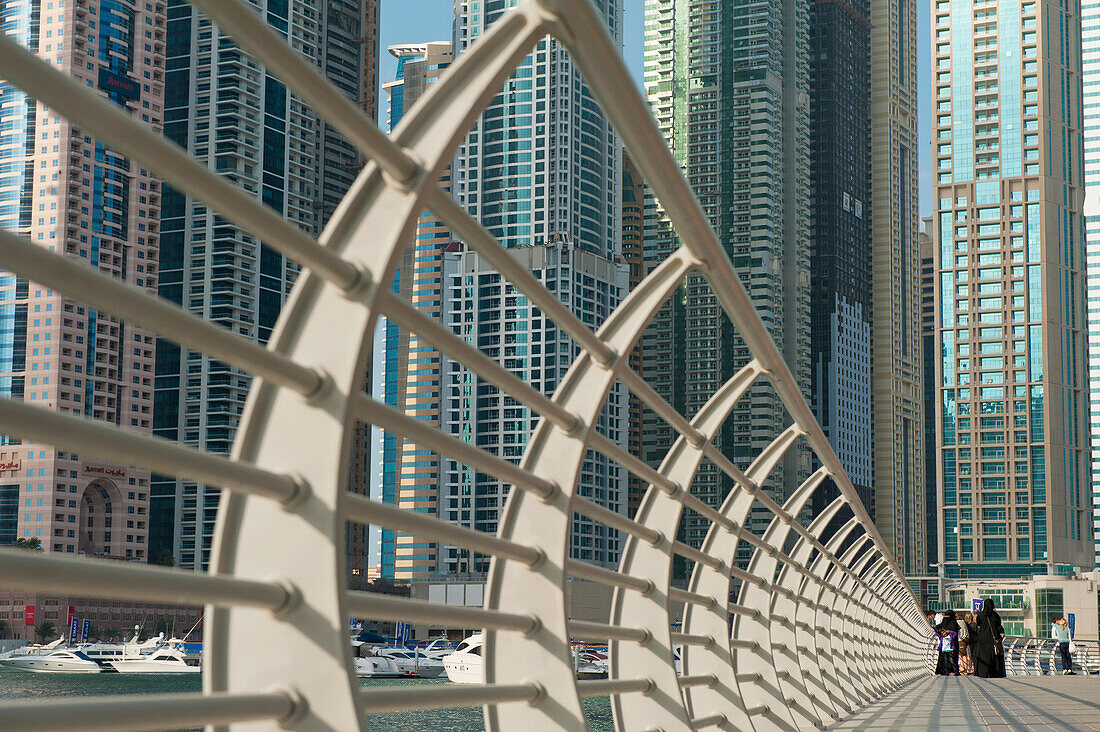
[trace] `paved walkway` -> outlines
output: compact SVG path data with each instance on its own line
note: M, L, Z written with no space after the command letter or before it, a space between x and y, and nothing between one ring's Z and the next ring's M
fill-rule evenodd
M832 726L829 730L864 730L908 732L918 730L942 732L966 731L983 732L1030 732L1034 730L1057 730L1061 732L1100 731L1100 679L1095 676L1048 676L1044 677L1012 677L992 680L969 677L930 677L913 683Z

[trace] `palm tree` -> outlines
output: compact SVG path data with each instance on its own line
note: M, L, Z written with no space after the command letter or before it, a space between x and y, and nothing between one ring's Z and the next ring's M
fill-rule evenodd
M34 536L33 538L17 538L12 545L15 548L42 551L41 540Z
M43 642L52 637L56 633L56 629L54 623L50 621L43 621L43 622L35 626L35 634L39 641Z

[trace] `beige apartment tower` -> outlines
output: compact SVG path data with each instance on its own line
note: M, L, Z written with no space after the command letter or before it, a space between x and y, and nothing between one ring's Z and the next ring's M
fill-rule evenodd
M148 172L75 127L56 112L4 82L0 85L0 225L43 247L155 294L158 280L160 185ZM151 333L65 298L55 291L0 270L0 397L149 434L152 426L154 341ZM20 539L37 539L45 551L140 561L148 560L150 472L45 445L0 436L0 546ZM104 0L98 3L14 0L0 4L0 28L44 61L107 98L146 125L159 130L163 122L165 23L165 1Z
M906 575L926 573L925 528L924 414L921 333L917 101L917 0L871 0L871 88L870 109L871 123L872 405L873 505L868 507L876 526Z

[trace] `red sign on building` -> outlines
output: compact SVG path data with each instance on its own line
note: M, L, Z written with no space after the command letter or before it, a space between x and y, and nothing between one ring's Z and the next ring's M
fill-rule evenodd
M71 624L71 622L75 614L76 606L68 606L67 624Z
M35 623L35 605L26 605L24 611L24 617L25 625L29 626L33 626Z

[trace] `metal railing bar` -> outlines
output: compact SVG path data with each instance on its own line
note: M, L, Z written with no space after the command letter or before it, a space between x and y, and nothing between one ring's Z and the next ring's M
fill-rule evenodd
M733 565L729 570L730 576L740 580L744 582L748 582L756 585L761 588L765 588L770 587L770 583L762 577L752 574Z
M239 336L229 330L198 317L169 302L103 273L77 260L52 252L18 235L0 229L0 258L5 268L30 280L63 292L67 296L124 320L132 321L164 337L232 364L272 382L306 395L312 394L322 387L322 378L316 371L285 356Z
M551 496L557 491L557 485L497 456L489 454L474 445L442 431L427 422L408 415L393 407L382 403L365 394L350 395L348 402L348 411L357 418L460 462L488 475L544 498Z
M559 0L557 21L565 28L560 37L605 114L622 140L686 249L705 264L705 276L719 302L753 355L765 370L786 409L842 492L852 503L852 510L878 546L885 550L886 545L858 498L856 491L807 403L786 362L754 307L752 300L738 277L729 275L736 272L701 206L684 177L681 167L666 143L649 107L639 92L602 24L593 21L592 10L584 0ZM896 563L888 556L891 569L903 581L905 577ZM909 601L916 607L916 599L910 590Z
M738 525L731 519L713 507L703 502L700 498L689 491L685 491L682 502L684 506L694 511L729 532L736 533L739 529Z
M713 687L718 684L718 679L716 675L712 674L704 674L700 675L684 676L679 677L679 683L682 688L689 688L701 686Z
M368 156L397 181L404 182L411 180L419 170L419 165L394 143L342 92L320 72L317 65L309 61L294 49L248 6L237 0L190 0L191 4L199 8L246 50L283 81L299 97L310 105L324 121L330 124L361 152Z
M713 597L708 596L677 588L670 588L668 592L669 600L671 601L687 603L700 606L707 609L714 607L718 601Z
M758 672L751 672L747 673L743 673L735 674L735 679L737 683L754 683L758 682L762 679L762 675Z
M727 609L729 613L749 617L759 617L761 610L736 603L731 602L727 604Z
M709 727L725 725L728 720L725 714L719 713L704 717L694 718L691 721L692 728L697 730Z
M577 639L593 642L606 642L610 640L625 641L631 641L641 643L646 642L650 637L649 632L643 629L631 628L586 621L570 620L567 627L570 635Z
M713 444L708 443L703 452L704 456L714 464L731 479L747 491L756 495L760 495L759 486L755 483L740 469L735 465Z
M535 684L525 683L509 685L464 684L458 685L401 687L391 686L364 688L359 691L360 709L367 714L380 714L420 710L431 710L520 701L532 701L540 695L540 688Z
M181 148L139 121L95 91L49 65L6 35L0 35L0 61L5 79L40 101L66 117L76 126L90 131L101 141L148 168L176 189L206 203L216 212L273 248L304 265L342 289L349 289L359 282L360 274L356 267L320 245L308 235L252 196L193 159Z
M489 262L498 272L522 293L581 348L591 354L598 364L610 366L619 355L590 329L531 273L512 257L489 232L446 192L436 186L426 188L426 204L455 234Z
M281 692L246 694L213 692L208 693L134 694L127 695L72 698L56 698L0 703L0 732L22 732L33 729L42 729L54 732L136 732L227 725L240 722L278 722L292 718L296 711L296 704L289 695Z
M528 383L470 344L439 321L418 310L389 289L379 288L375 302L391 321L415 334L422 340L459 362L482 379L521 402L536 413L547 418L564 431L573 432L580 423L580 419L534 388Z
M683 437L694 447L698 448L710 443L704 433L693 426L689 420L682 415L657 392L642 376L632 369L624 360L619 364L616 373L620 381L651 410Z
M7 398L0 398L0 429L2 433L94 455L99 459L146 468L158 473L182 477L227 489L259 496L289 504L300 498L307 487L289 475L271 472L251 464L203 451L163 439L122 429L105 423L50 410Z
M679 541L673 542L672 551L676 554L717 571L724 567L724 563L720 558L712 556Z
M655 545L663 539L663 534L621 514L615 512L582 496L574 495L572 499L572 509L577 512L610 527L624 532Z
M566 574L602 584L634 590L643 594L647 594L653 590L653 583L648 580L624 574L620 572L595 565L580 560L567 559L563 567Z
M246 606L278 611L292 601L292 597L287 588L279 584L126 562L74 558L15 549L0 549L0 587L16 590L67 594L71 596L147 602L175 602L195 605Z
M432 515L406 510L353 493L345 493L344 498L344 517L360 524L376 524L417 536L445 542L486 555L519 561L530 566L542 560L545 555L537 548L526 546L440 519Z
M672 643L684 645L695 646L710 647L715 643L715 639L710 636L694 634L688 634L675 632L670 634Z
M415 599L366 592L350 591L345 594L347 609L353 616L384 620L397 620L407 622L445 623L456 626L475 627L497 630L510 630L525 633L534 632L539 626L539 620L530 616L480 608L432 603Z
M755 650L760 647L758 641L733 638L729 642L730 648L745 650Z
M682 487L637 457L629 453L605 435L594 430L587 436L587 446L598 453L619 464L629 472L643 481L655 486L667 494L675 496L684 491Z
M581 680L576 683L579 696L583 698L602 696L619 695L629 693L647 693L654 687L654 682L649 679L610 679Z

